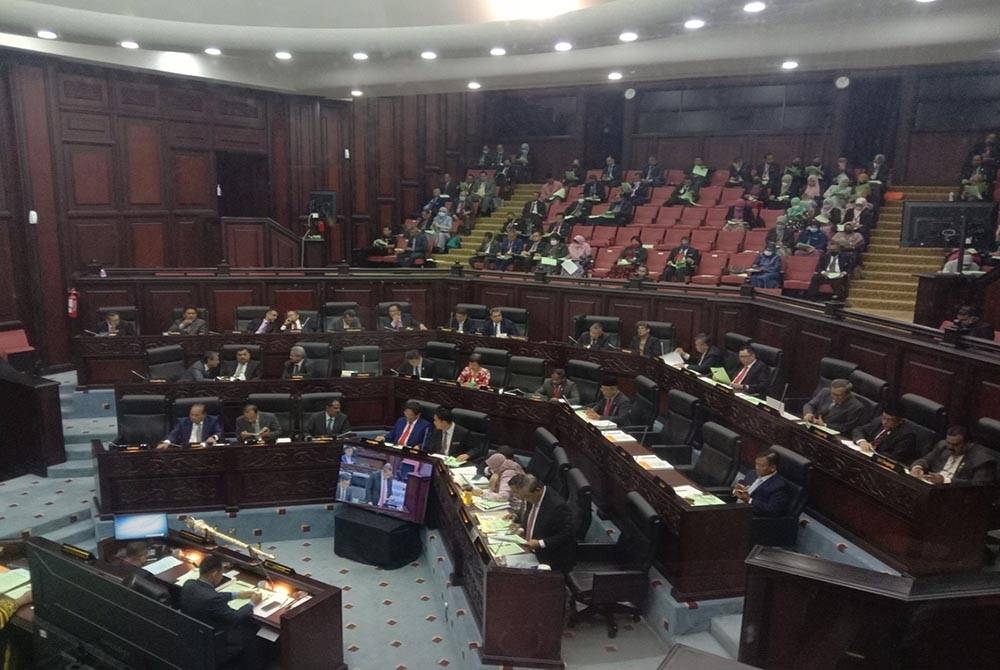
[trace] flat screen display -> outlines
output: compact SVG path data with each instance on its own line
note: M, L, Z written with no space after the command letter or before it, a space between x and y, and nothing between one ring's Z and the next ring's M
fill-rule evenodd
M432 463L396 451L390 447L359 446L345 445L336 494L337 501L364 507L372 511L420 524L424 521L432 472Z
M117 515L114 519L114 530L115 538L119 540L136 540L157 537L165 537L168 533L167 515L163 513L151 514Z

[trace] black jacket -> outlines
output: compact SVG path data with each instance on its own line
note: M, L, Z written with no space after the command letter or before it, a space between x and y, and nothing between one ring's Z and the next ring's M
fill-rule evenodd
M540 562L550 565L555 571L570 572L575 562L576 542L573 510L552 487L546 487L545 492L540 504L530 539L540 540L545 546L536 550L536 555ZM527 538L528 522L533 505L527 504L522 522Z
M455 423L453 427L453 433L449 451L446 455L456 457L462 454L468 454L470 461L475 461L485 456L485 445L475 438L471 438L467 429ZM443 431L436 429L427 433L427 437L423 445L423 450L429 453L444 453L442 441Z
M653 335L648 336L643 349L639 352L639 340L638 336L634 336L631 341L629 349L633 352L649 358L660 356L667 352L661 350L661 341Z
M725 360L721 351L716 347L710 346L709 350L703 354L700 354L696 351L690 354L687 365L687 367L700 374L711 375L711 368L725 367Z
M815 416L821 416L828 427L847 435L859 425L864 415L865 407L854 395L850 395L844 402L839 405L833 403L831 392L830 388L823 388L803 407L803 414L809 413Z
M587 331L582 334L578 340L580 346L586 348L597 350L611 349L613 348L610 344L610 336L606 333L602 334L596 341L592 341L589 331Z
M561 397L565 399L571 404L576 405L580 404L580 394L579 389L576 383L566 378L562 386ZM544 380L542 384L534 393L550 400L555 392L551 378Z
M260 362L251 359L246 365L245 376L246 380L261 378L261 371ZM226 377L231 377L235 374L238 364L236 360L222 362L220 366L220 375Z
M303 378L308 379L323 378L325 375L323 370L321 369L324 363L320 361L314 361L304 358L301 362L301 367L300 374ZM283 370L282 379L290 379L293 375L293 365L290 361L286 361Z
M749 395L753 395L763 399L766 396L770 382L770 367L758 360L756 360L750 368L746 376L741 383L745 387L744 392ZM736 376L740 373L743 367L739 367L729 372L730 379L735 381Z
M597 401L591 405L591 409L599 415L601 419L608 419L617 423L623 424L627 424L629 415L631 408L631 400L623 393L619 392L611 401L611 412L605 413L608 401L602 394Z
M919 457L920 453L916 437L905 421L895 428L888 431L882 437L880 444L875 445L875 439L883 430L881 416L877 416L866 424L855 428L852 433L852 438L855 442L865 440L872 444L878 454L885 456L908 466Z
M997 463L991 451L977 443L970 443L966 452L953 478L955 483L992 483L996 481ZM949 452L946 442L941 440L928 455L913 462L912 466L921 466L926 473L935 473L940 471L946 463L949 456Z
M258 328L260 328L261 324L265 319L263 317L256 319L249 322L244 332L251 333L256 333ZM278 332L281 325L278 321L274 321L269 324L264 333Z
M345 413L341 412L334 417L334 424L332 432L327 430L327 414L325 410L321 410L311 414L308 418L303 426L303 433L307 435L315 437L320 436L335 436L351 431L351 428L348 417Z
M210 584L199 579L190 579L182 586L180 597L180 607L181 611L217 629L226 631L226 653L224 658L216 661L231 659L240 654L244 646L251 643L258 627L252 620L253 606L248 603L236 611L229 607L230 594L217 592Z
M420 366L420 377L427 378L436 379L436 372L434 362L426 358L422 358ZM416 376L416 369L407 361L398 369L401 376Z

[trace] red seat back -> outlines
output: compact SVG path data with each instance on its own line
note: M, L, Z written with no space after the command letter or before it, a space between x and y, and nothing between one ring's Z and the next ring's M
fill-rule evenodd
M662 205L669 198L673 191L673 188L669 186L662 186L658 187L654 187L650 193L650 202L658 205Z
M766 242L766 237L769 231L765 229L755 229L747 232L743 246L748 251L758 252L764 249Z
M784 210L775 210L765 209L760 212L760 216L766 228L773 228L776 224L779 217L785 213Z
M604 213L609 209L610 205L607 203L598 203L600 204L595 204L591 211L591 215L599 215Z
M633 219L633 223L638 224L655 224L659 210L658 205L652 204L647 205L642 205L636 208Z
M668 185L678 185L682 183L685 177L683 170L675 169L671 169L666 172L665 180Z
M683 237L689 237L691 234L691 229L687 228L678 228L669 228L666 232L662 243L663 246L671 249L679 246Z
M592 234L591 243L597 243L605 246L613 244L617 230L615 227L609 226L595 226Z
M585 178L588 182L592 176L599 180L603 173L603 169L591 169L586 172Z
M639 225L629 225L618 228L615 238L615 244L624 246L628 245L630 238L634 235L642 236L643 232L643 226Z
M786 283L791 280L804 282L808 284L814 275L817 262L816 258L812 256L788 256L785 274L785 279Z
M700 226L705 219L707 212L704 208L692 207L685 207L681 215L679 220L682 225L689 225L692 227Z
M729 254L722 252L712 252L714 253L702 254L700 262L697 271L697 275L704 275L721 276L728 264Z
M696 229L692 231L691 240L691 246L703 253L707 252L713 249L715 245L716 236L718 231L714 229Z
M745 230L740 230L730 231L724 230L720 230L717 237L715 247L717 251L732 253L736 253L740 251L745 237Z
M713 172L709 181L710 185L723 187L728 180L729 173L727 169L723 170L721 169Z
M722 188L717 186L708 186L706 187L702 187L699 191L698 203L705 207L715 206L719 201L722 194Z
M647 256L646 265L651 276L658 277L663 271L669 258L669 251L659 251L651 250Z

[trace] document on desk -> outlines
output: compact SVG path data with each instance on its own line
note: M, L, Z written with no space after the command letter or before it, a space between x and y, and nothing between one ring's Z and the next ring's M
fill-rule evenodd
M23 595L31 589L31 585L30 580L29 582L8 591L4 595L7 597L15 600Z
M216 590L221 593L229 593L234 594L240 591L247 591L255 589L253 585L237 580L230 580L217 588ZM250 599L234 598L227 603L230 608L234 610L240 610L245 604L252 603Z
M293 598L277 592L265 592L265 598L254 608L253 613L260 618L267 618L286 605L292 602Z
M24 568L16 568L8 571L4 573L0 574L0 593L6 593L11 590L22 586L30 581L30 571Z
M596 428L603 431L604 430L614 429L617 428L617 424L610 420L602 419L587 419L588 422Z
M156 561L150 564L146 565L144 569L154 575L160 574L182 564L184 562L171 555L167 555Z
M676 352L670 352L659 357L665 364L680 368L684 366L685 362L681 356L681 355Z
M534 554L529 552L529 553L518 554L509 556L506 561L506 566L511 568L530 569L536 568L539 566L539 562L537 558Z
M489 512L494 511L509 509L511 505L506 501L496 501L486 500L479 497L473 501L474 506L481 510Z
M500 516L480 516L478 525L481 532L485 534L504 533L510 530L511 521Z
M840 439L841 443L845 446L853 450L858 451L862 453L865 453L863 449L858 445L854 441L846 439Z
M607 430L602 432L603 436L610 441L615 442L629 442L636 441L635 437L621 430Z
M524 549L518 544L511 542L491 542L489 545L490 552L496 557L502 557L526 553Z
M642 467L647 470L664 469L675 469L669 462L664 460L653 454L647 454L645 455L638 455L633 457L636 462Z

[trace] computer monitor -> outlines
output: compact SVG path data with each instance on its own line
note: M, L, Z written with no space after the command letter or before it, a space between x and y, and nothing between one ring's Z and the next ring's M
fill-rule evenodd
M428 460L387 447L368 444L364 446L356 445L345 445L338 481L336 501L361 506L371 511L419 524L424 522L432 473L432 463Z
M117 540L136 540L159 537L165 537L168 533L167 513L149 514L116 515L114 519L114 535Z

